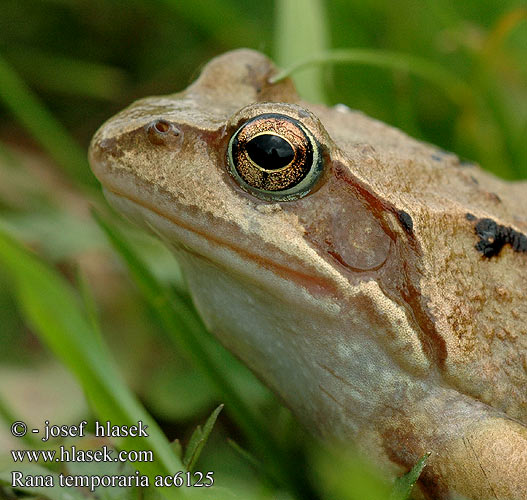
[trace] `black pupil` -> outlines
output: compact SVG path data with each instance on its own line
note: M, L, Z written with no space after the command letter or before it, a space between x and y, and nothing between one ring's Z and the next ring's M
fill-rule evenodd
M269 134L263 134L255 137L246 144L246 150L252 161L262 168L268 170L274 170L279 169L289 164L294 158L294 151L290 144L285 140L277 135Z

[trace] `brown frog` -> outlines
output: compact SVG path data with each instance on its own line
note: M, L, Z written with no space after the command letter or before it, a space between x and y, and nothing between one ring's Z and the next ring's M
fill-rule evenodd
M412 139L400 131L340 105L331 108L301 101L289 79L272 85L268 80L277 70L266 57L252 50L237 50L210 61L196 82L179 94L141 99L108 121L95 135L90 150L91 165L111 204L126 216L158 234L177 254L196 305L210 330L272 389L307 427L324 438L355 442L391 476L407 471L426 452L432 453L418 484L424 498L527 499L527 182L504 182L444 151Z

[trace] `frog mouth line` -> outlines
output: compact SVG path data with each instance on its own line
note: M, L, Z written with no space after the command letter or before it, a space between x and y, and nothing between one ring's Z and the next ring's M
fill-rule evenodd
M305 288L313 295L336 295L337 291L336 287L326 280L298 271L292 270L275 262L257 255L224 240L207 234L171 215L169 215L141 199L131 195L125 194L111 187L104 185L104 189L116 196L123 198L159 216L182 229L190 232L204 239L210 243L227 249L237 254L244 260L251 261L257 265L270 271L287 281L292 281ZM202 255L198 253L200 257L208 260L218 265L218 262Z

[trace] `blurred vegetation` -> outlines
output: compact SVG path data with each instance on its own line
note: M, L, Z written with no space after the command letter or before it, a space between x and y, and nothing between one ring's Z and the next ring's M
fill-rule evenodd
M142 412L157 422L161 430L155 444L167 463L187 458L209 440L198 460L196 470L214 470L217 483L250 498L365 498L364 487L372 498L386 498L388 488L370 476L349 450L338 458L311 440L267 390L208 335L192 308L174 258L158 242L124 222L107 209L87 165L86 152L91 136L102 122L138 97L176 92L187 86L211 57L241 45L261 50L285 67L328 49L367 49L355 63L309 67L294 74L303 97L334 104L340 102L401 128L413 136L453 151L508 179L527 177L527 9L521 1L470 0L454 3L447 0L284 1L200 0L0 0L0 227L40 255L36 260L7 235L0 243L0 471L5 464L3 446L11 446L7 423L13 416L41 426L43 417L73 423L103 415L122 420ZM221 402L227 404L210 435L194 431ZM450 74L466 91L462 99L453 99L445 80L433 75ZM60 359L79 379L83 392L65 382L72 377L59 370L56 359ZM101 370L126 380L110 386L97 378ZM177 438L185 450L170 457L166 447ZM89 213L92 205L102 214L100 226ZM346 471L344 484L337 469Z

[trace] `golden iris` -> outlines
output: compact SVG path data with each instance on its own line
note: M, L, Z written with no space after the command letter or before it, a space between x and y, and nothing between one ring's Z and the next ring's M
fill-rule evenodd
M271 113L267 113L252 118L239 127L230 140L228 151L228 160L231 173L244 189L265 199L292 199L306 195L310 187L301 182L311 173L315 173L316 179L321 170L318 143L300 122L286 115ZM293 188L302 184L300 189Z

